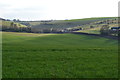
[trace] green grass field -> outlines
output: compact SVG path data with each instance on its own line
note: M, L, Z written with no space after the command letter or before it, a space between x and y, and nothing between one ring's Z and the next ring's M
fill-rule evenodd
M83 30L76 31L74 32L78 32L89 33L96 34L100 34L100 28L102 27L95 27L95 28Z
M71 34L40 34L24 33L20 33L4 32L2 33L3 39L2 37L3 43L2 42L3 48L3 55L2 53L3 61L3 78L117 78L118 76L118 48L117 44L118 44L117 40L108 39L99 37Z

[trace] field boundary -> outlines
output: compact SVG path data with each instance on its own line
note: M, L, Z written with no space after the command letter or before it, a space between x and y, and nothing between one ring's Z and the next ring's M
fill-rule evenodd
M95 36L102 37L112 39L118 40L119 37L117 36L106 35L94 34L89 33L77 32L70 32L73 34L78 34L82 35Z

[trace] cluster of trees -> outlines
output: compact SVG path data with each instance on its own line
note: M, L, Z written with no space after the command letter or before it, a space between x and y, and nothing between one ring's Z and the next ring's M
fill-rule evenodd
M61 33L63 31L59 29L47 28L42 29L42 28L26 27L20 27L20 24L17 24L13 22L12 23L11 21L10 26L8 26L2 25L2 31L13 32L23 32L36 33Z
M15 24L13 21L12 23L11 21L10 26L8 26L2 25L2 31L17 32L31 32L31 28L29 27L20 27L20 24Z
M116 19L108 20L110 19L102 21L95 23L98 24L113 24L116 23L114 24L118 23L118 19Z
M74 31L82 30L82 28L74 28L66 29L52 28L47 28L33 27L21 27L21 24L16 24L18 23L11 22L9 26L2 25L2 31L15 32L23 32L36 33L62 33ZM26 25L29 25L27 22Z
M13 19L14 22L19 22L21 20L17 19Z
M10 21L7 23L2 24L2 29L0 29L1 31L14 32L23 32L36 33L59 33L63 32L59 29L57 29L53 28L55 29L51 28L44 28L36 27L32 27L31 28L30 23L26 22L27 23L21 22L20 24L15 22L19 22L21 20L17 19L13 19L12 21L10 20L5 20L3 21ZM21 27L22 24L27 26L29 27ZM51 22L49 21L42 21L45 22ZM2 18L1 17L1 20L4 20ZM48 25L50 24L46 24L44 25ZM6 24L8 25L3 25Z
M29 27L14 27L2 26L2 31L15 32L31 32L31 28Z
M120 33L119 29L110 29L110 26L106 25L103 25L100 30L100 34L103 35L114 35L118 36Z

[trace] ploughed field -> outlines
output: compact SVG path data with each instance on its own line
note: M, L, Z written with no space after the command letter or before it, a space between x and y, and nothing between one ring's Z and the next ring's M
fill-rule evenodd
M2 52L2 57L3 65L2 63L3 73L3 78L117 78L118 76L118 44L117 40L115 40L99 37L83 35L71 34L41 34L25 33L21 33L3 32L2 35L2 41L3 39L2 46L3 44L2 48L3 54Z

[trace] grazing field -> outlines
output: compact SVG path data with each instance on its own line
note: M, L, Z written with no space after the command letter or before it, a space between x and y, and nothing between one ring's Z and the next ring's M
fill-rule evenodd
M118 76L118 48L117 44L118 44L117 40L108 39L100 37L90 36L71 34L39 34L25 33L21 33L3 32L3 39L2 37L3 43L3 55L2 53L3 59L3 78L117 78Z
M76 31L74 32L78 32L89 33L96 34L100 34L100 28L102 27L95 27L95 28L83 30Z

